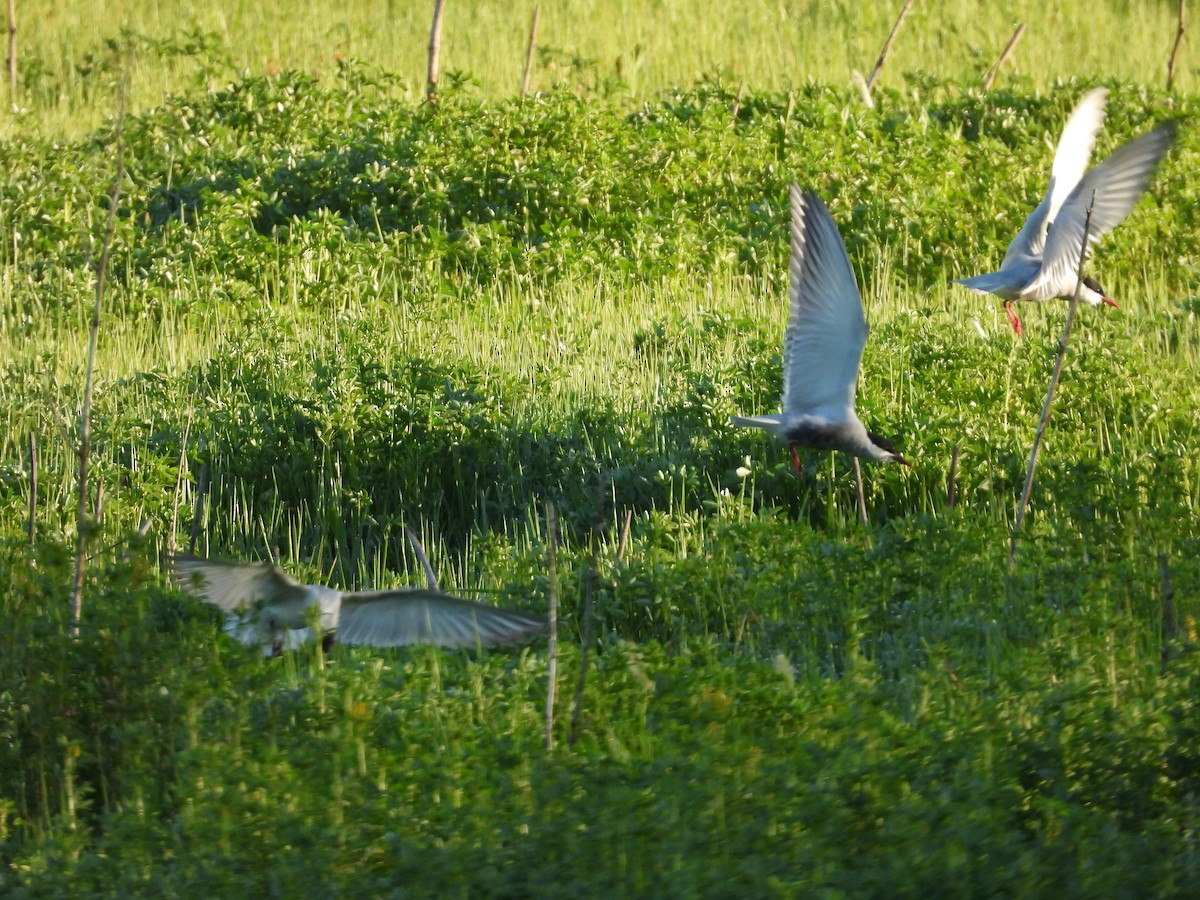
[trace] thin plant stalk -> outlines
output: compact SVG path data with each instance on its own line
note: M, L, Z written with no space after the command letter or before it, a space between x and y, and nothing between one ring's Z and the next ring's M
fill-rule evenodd
M577 683L573 706L568 743L573 747L578 737L578 728L587 676L591 638L591 626L594 592L597 579L597 564L599 537L602 527L602 513L604 501L604 480L602 476L597 493L596 506L592 532L590 538L590 559L588 569L585 575L582 615L582 646L579 677Z
M431 28L428 53L427 90L427 101L432 104L436 101L436 89L439 76L439 69L441 38L441 33L444 5L444 0L435 0L435 6Z
M1177 54L1185 33L1185 0L1178 1L1177 29L1169 59L1166 87L1167 92L1172 91L1174 82Z
M617 562L621 562L623 559L628 546L630 534L633 511L630 507L626 512L616 555Z
M885 63L893 45L912 6L913 0L906 0L882 49L878 59L870 75L866 80L866 88L868 93L872 91L877 78Z
M191 530L189 540L189 554L194 555L204 511L204 507L208 484L208 471L207 464L202 464L197 480L196 495Z
M17 44L17 24L15 6L15 0L8 0L7 7L8 33L8 51L7 62L10 98L10 104L15 108L18 102L18 79Z
M29 451L30 465L28 517L28 540L31 548L35 546L36 532L36 511L38 486L37 479L37 445L35 435L31 432L29 436Z
M1030 453L1024 484L1010 537L1009 560L1010 572L1015 571L1015 559L1017 539L1031 493L1037 461L1065 358L1065 354L1078 306L1083 277L1083 268L1086 258L1091 219L1095 200L1094 190L1087 209L1077 273L1077 284L1069 308L1063 335L1060 342L1052 375Z
M874 103L870 89L862 73L855 68L851 73L851 81L858 92L862 103L867 109L874 109Z
M1162 644L1160 654L1161 665L1164 670L1171 657L1172 647L1178 633L1178 629L1174 601L1174 595L1167 555L1164 553L1159 555L1162 612L1161 637Z
M529 37L520 93L522 97L527 95L529 87L533 65L533 60L540 14L540 3L535 3L532 15Z
M947 481L946 508L953 508L956 503L956 481L960 448L957 444L953 447Z
M87 487L89 457L90 420L94 375L105 280L115 228L115 218L124 176L124 99L122 94L116 130L117 142L117 172L111 193L105 234L95 280L95 298L89 332L89 346L82 406L80 416L77 523L75 568L71 593L71 634L78 638L82 601L83 574L85 562L85 546L88 529L86 525L88 492Z
M405 525L403 531L422 567L427 579L427 588L432 591L440 590L436 576L419 539L415 533L409 526Z
M547 564L549 579L548 599L549 611L549 630L547 676L548 681L545 714L545 747L547 752L551 752L554 746L553 733L557 667L557 578L556 561L557 527L556 511L552 502L547 501L545 509L548 535Z
M858 510L860 523L866 525L869 521L867 512L861 466L858 457L852 457L853 466L855 477Z
M187 448L195 406L193 402L189 407L189 412L181 442L181 447L177 469L175 492L172 507L172 516L169 531L167 537L167 556L174 556L179 508L182 496L184 471L187 465ZM193 525L193 536L196 531L195 519ZM194 538L192 544L194 550Z
M984 80L982 89L985 93L990 91L1001 68L1014 52L1026 29L1026 23L1020 23L1009 40L996 63L988 72Z
M745 79L740 81L731 110L731 126L735 124L737 120L745 87Z

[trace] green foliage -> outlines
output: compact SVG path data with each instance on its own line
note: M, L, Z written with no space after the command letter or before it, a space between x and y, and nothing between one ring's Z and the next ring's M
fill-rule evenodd
M946 278L994 264L1046 180L1050 147L1082 83L1043 96L1020 88L983 95L919 72L864 111L830 85L744 94L733 122L734 81L712 77L641 103L562 88L521 102L482 100L462 86L443 89L436 109L398 101L391 76L347 62L327 81L295 72L241 78L131 116L124 127L128 168L102 325L91 461L103 502L91 504L82 632L71 639L65 618L74 531L74 433L91 274L111 190L114 125L66 144L25 136L2 142L0 318L0 892L17 897L102 894L805 895L1053 894L1189 895L1199 889L1195 841L1199 473L1197 469L1194 139L1186 126L1152 193L1094 259L1123 310L1082 310L1013 574L1005 545L1064 310L1054 303L1026 314L1028 338L1016 343L996 305L946 287ZM544 751L545 645L487 654L336 648L264 660L224 639L217 614L165 587L156 564L165 547L187 544L200 480L207 500L195 529L202 552L251 559L276 549L300 576L358 588L420 581L400 529L418 526L448 590L483 590L504 604L542 610L550 587L543 502L559 510L560 683L553 753ZM860 527L847 460L811 452L798 479L784 447L727 425L728 415L776 407L786 261L786 185L794 178L818 188L844 233L872 324L858 406L916 465L865 470L869 524ZM1195 102L1115 83L1101 153ZM582 664L585 596L592 603L588 672L578 726L569 709ZM32 438L37 445L38 499L27 543ZM960 449L955 508L944 502L952 448ZM125 55L155 49L131 36Z
M10 126L58 137L86 134L114 108L119 90L135 112L154 108L176 96L214 90L244 75L296 70L324 78L340 78L339 63L352 59L397 75L391 87L398 102L418 103L424 94L431 9L427 3L368 0L347 4L300 0L285 9L265 0L245 0L214 6L144 0L107 0L102 16L88 8L42 0L24 0L18 13L20 34L18 105ZM558 0L540 16L530 85L534 93L558 89L641 102L705 72L722 71L754 91L777 91L815 80L849 88L853 70L869 72L900 8L896 3L807 2L781 5L773 0L745 0L734 17L715 11L710 0L665 0L652 6L629 0ZM912 8L877 85L930 99L926 77L978 87L1019 21L1029 27L1013 58L1000 72L997 84L1046 91L1068 76L1160 85L1176 22L1175 3L1132 4L1127 1L1050 3L1014 0L1005 4L930 2ZM489 99L512 96L518 88L529 37L531 7L483 0L445 8L441 49L442 87L465 86ZM1183 93L1195 91L1193 67L1181 52L1174 82Z
M183 302L244 304L249 296L336 308L338 296L393 295L399 303L496 282L559 284L574 278L650 279L731 272L777 280L783 270L786 185L794 179L816 187L844 227L851 256L868 280L886 254L911 285L925 287L987 264L997 243L1007 241L1046 179L1046 136L1056 134L1077 91L1060 91L1051 101L999 92L985 96L971 93L926 108L886 94L875 111L855 109L829 87L810 85L795 93L745 97L736 127L726 128L734 93L727 83L707 81L626 115L616 106L561 91L526 101L485 103L448 91L436 110L395 104L368 73L347 67L347 77L329 88L297 73L255 78L129 120L124 134L132 164L114 254L123 310L157 317ZM30 316L55 316L78 307L88 286L60 282L97 253L95 230L81 230L79 218L101 222L112 173L95 163L97 150L115 147L112 128L67 148L23 139L0 146L5 175L0 194L6 227L19 236L12 261L22 276L15 310ZM1186 129L1183 145L1163 171L1162 208L1149 207L1122 228L1122 254L1103 253L1106 271L1119 280L1153 247L1168 286L1191 284L1188 237L1196 222L1187 160L1194 151ZM1163 97L1117 89L1101 151L1125 140L1166 114ZM994 191L998 172L1010 190ZM1173 114L1192 112L1186 100Z

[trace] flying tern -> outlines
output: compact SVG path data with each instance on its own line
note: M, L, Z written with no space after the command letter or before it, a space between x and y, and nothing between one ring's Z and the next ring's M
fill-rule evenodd
M1085 93L1066 123L1056 151L1047 194L1027 219L1009 246L998 271L955 281L977 292L1001 297L1012 328L1020 335L1024 331L1013 306L1019 301L1042 301L1057 298L1070 299L1074 296L1088 210L1092 206L1087 245L1091 246L1123 221L1144 193L1158 165L1175 138L1176 122L1166 121L1148 133L1120 147L1095 168L1087 170L1097 134L1104 121L1107 90L1100 88ZM1083 277L1079 298L1090 305L1118 306L1094 278Z
M788 444L797 473L803 472L796 446L825 450L841 450L861 459L910 465L886 439L867 431L855 412L856 379L868 331L860 296L840 234L826 207L815 193L790 187L791 219L791 255L789 273L789 319L784 338L782 413L749 417L731 416L731 425L764 429Z
M439 591L419 588L347 592L325 586L301 584L276 565L267 562L249 563L180 556L171 559L171 578L180 588L228 613L225 631L244 643L261 645L265 655L276 655L301 643L311 615L318 616L322 633L332 633L338 642L380 647L425 644L454 648L488 647L530 640L548 630L546 618L461 599Z

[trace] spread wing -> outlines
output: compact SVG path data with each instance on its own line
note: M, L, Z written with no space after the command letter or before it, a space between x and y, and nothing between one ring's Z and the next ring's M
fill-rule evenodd
M177 556L170 559L170 575L175 584L189 593L228 612L270 604L277 605L291 601L303 603L307 601L309 590L278 567L268 562L249 563L197 558L192 556Z
M1062 206L1083 177L1089 163L1097 134L1104 122L1107 91L1103 88L1097 88L1085 94L1076 106L1064 127L1054 158L1049 186L1045 197L1026 220L1023 226L1008 248L1000 268L1005 269L1012 262L1021 258L1040 257L1044 249L1048 225L1054 222Z
M525 641L545 632L549 625L545 618L461 599L441 592L422 589L353 592L343 595L335 638L342 643L376 646L397 646L415 644L433 644L453 648L488 647Z
M789 320L784 341L784 385L782 403L785 415L813 415L840 422L853 416L858 368L868 332L861 300L842 239L826 207L815 193L790 186L792 220L789 301Z
M1040 275L1021 292L1027 296L1054 295L1068 282L1073 285L1082 247L1087 210L1095 196L1088 236L1089 248L1124 220L1144 193L1160 161L1175 139L1176 123L1168 120L1149 133L1121 147L1083 177L1061 208L1049 231Z

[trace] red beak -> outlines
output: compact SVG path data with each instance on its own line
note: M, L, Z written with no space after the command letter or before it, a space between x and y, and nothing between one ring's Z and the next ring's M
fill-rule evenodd
M1102 296L1102 302L1105 304L1114 308L1119 308L1118 304L1113 300L1106 296Z

